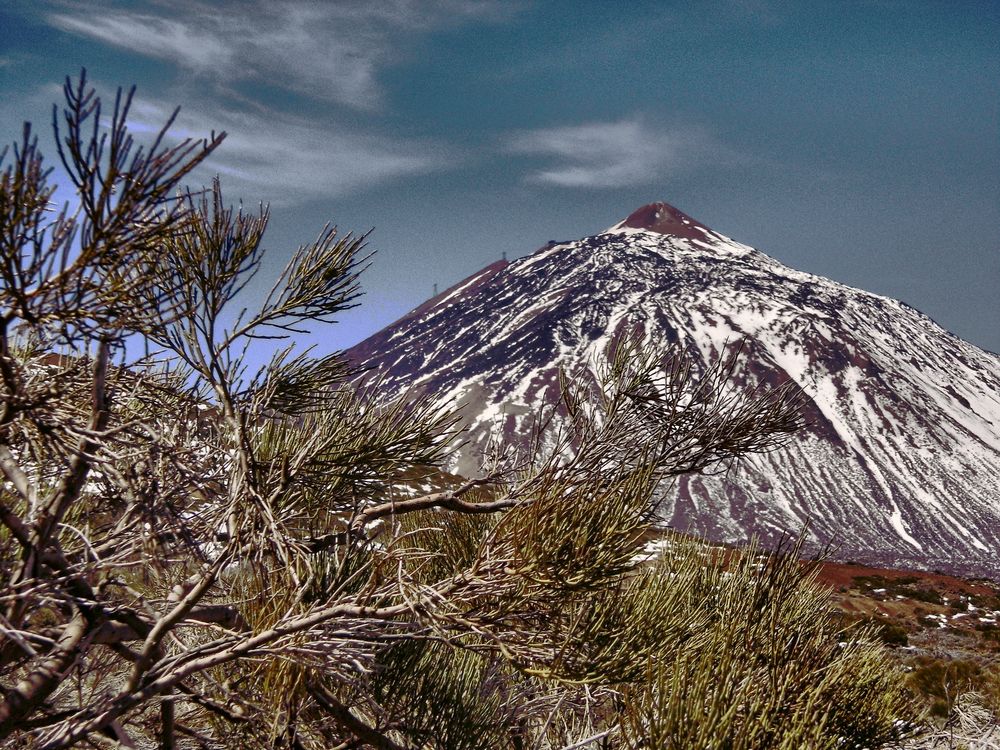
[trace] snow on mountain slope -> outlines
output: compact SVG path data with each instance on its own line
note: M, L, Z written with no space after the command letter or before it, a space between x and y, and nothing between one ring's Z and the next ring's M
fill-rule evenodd
M809 394L808 426L783 450L743 462L725 476L686 476L666 492L663 522L722 541L740 541L754 533L768 540L809 523L815 541L840 544L839 555L882 564L914 564L963 572L1000 573L1000 357L957 338L908 305L789 268L760 252L722 236L665 203L642 207L606 232L573 242L551 243L524 259L496 263L436 297L349 351L351 359L376 367L390 390L417 388L464 402L471 440L453 468L473 474L489 432L501 428L509 440L524 439L541 404L556 398L559 368L594 363L623 331L640 329L653 340L680 347L701 362L714 361L745 339L740 378L743 383L795 381Z

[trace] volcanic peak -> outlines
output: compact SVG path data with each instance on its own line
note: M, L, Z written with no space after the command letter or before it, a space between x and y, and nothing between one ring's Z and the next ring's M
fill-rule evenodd
M643 206L632 213L623 221L610 228L609 233L629 228L644 230L661 234L689 239L705 240L708 235L716 235L712 230L666 202L659 201Z

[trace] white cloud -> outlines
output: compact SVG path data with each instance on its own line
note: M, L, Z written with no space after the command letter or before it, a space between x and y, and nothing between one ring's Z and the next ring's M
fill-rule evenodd
M397 138L372 129L362 130L328 118L317 122L265 109L241 110L198 98L185 104L164 140L168 146L186 138L205 139L214 131L228 133L221 146L185 180L193 188L208 185L216 174L220 175L227 201L266 202L279 206L359 192L405 177L450 169L462 163L462 155L436 140ZM137 95L129 111L128 128L140 145L148 145L173 113L173 103ZM17 102L17 110L0 98L0 121L17 122L24 114L37 112L35 132L44 139L47 131L45 115L54 103L63 107L62 86L50 82ZM104 107L101 121L105 126L114 100L114 88L95 81L87 81L100 93ZM51 149L44 150L49 165L62 172ZM52 180L65 186L66 178L57 174Z
M185 66L197 70L204 70L231 65L232 51L210 31L191 23L140 13L101 14L91 13L82 13L78 15L56 14L50 16L51 23L62 30L91 37L101 41L136 51L148 56L177 60Z
M225 141L193 175L194 181L207 184L215 174L221 175L223 188L229 199L241 198L249 202L261 200L278 205L287 204L310 198L335 196L366 189L393 179L448 168L456 162L456 158L436 143L392 138L377 134L354 131L331 124L322 125L272 112L250 113L215 107L209 108L185 107L168 135L175 139L207 137L212 130L228 132ZM136 100L129 121L132 132L150 134L159 130L170 114L170 108L149 100Z
M508 15L515 6L495 0L395 0L388 2L348 0L320 3L297 0L245 2L204 2L200 0L181 1L149 6L142 11L126 10L113 11L90 6L48 15L50 23L63 30L170 62L226 87L243 80L262 81L270 85L363 109L379 108L383 96L376 77L381 68L396 59L402 37L460 23L496 20Z
M508 147L511 152L546 157L555 162L553 166L536 170L527 176L530 181L565 187L608 188L647 184L689 166L703 158L711 141L704 134L694 130L652 126L638 117L612 122L600 122L525 131L509 138Z

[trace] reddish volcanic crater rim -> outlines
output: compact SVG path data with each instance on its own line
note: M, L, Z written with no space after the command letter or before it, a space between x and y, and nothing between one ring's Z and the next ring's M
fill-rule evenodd
M667 203L663 202L656 202L641 207L632 213L622 222L617 226L642 229L668 235L691 239L704 239L707 233L713 233L711 229Z

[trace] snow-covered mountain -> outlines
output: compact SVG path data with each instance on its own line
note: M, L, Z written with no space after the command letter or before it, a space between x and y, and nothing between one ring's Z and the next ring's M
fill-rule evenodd
M454 469L471 474L489 432L500 427L510 440L524 439L539 405L556 397L558 368L594 363L621 331L639 329L665 345L679 346L701 362L716 360L744 338L744 382L795 380L810 397L809 424L785 449L745 461L726 476L685 476L669 491L663 513L664 523L720 541L741 541L754 533L768 540L808 522L815 540L840 544L839 556L884 564L915 565L986 574L1000 572L1000 358L954 336L908 305L789 268L760 252L721 235L663 202L643 207L603 233L571 242L552 242L528 257L488 266L350 350L349 357L375 367L391 391L416 388L463 401L471 438Z

